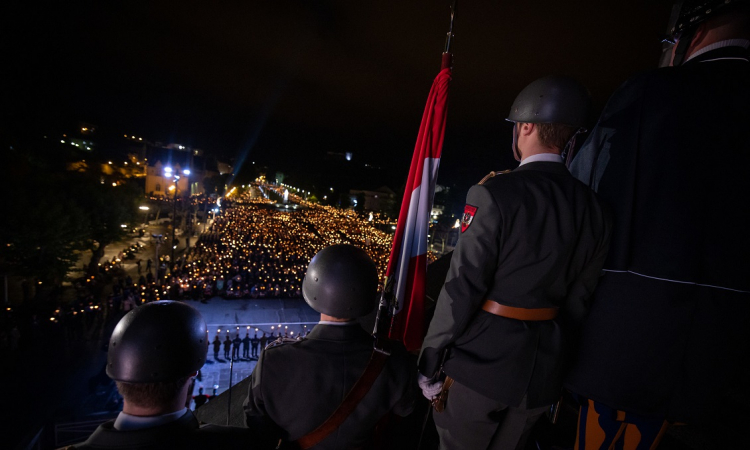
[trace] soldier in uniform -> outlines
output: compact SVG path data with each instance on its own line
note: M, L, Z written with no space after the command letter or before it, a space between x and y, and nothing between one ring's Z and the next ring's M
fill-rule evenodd
M273 448L258 446L258 439L262 437L247 429L212 425L201 425L188 408L197 371L206 361L207 328L199 312L184 303L169 301L159 301L146 304L126 314L119 322L110 339L106 374L116 382L117 388L123 398L123 409L115 419L100 425L86 441L67 448L86 449L155 449L256 448Z
M193 399L195 403L195 409L197 409L207 403L209 397L204 394L203 389L201 386L199 389L199 394L193 397Z
M219 337L218 334L215 337L214 341L212 342L213 346L214 356L214 360L218 360L219 358L219 352L221 348L221 342Z
M565 385L580 396L581 408L578 449L613 448L655 448L670 422L704 423L727 411L726 404L737 400L729 391L748 354L750 338L750 217L748 210L750 187L750 141L747 129L750 117L750 3L746 0L685 1L675 12L669 32L677 42L673 53L664 52L672 64L631 78L612 95L591 135L570 167L573 175L591 186L612 210L614 220L611 250L604 266L605 273L595 291L593 306L583 328L580 350ZM713 437L716 448L738 448L724 432Z
M260 341L256 333L252 339L250 339L250 342L252 350L252 357L258 357L258 348Z
M247 332L245 338L242 339L243 357L244 358L249 358L249 351L250 347L251 339L249 336L249 332Z
M375 265L363 250L350 245L335 245L323 249L311 260L302 287L303 297L312 308L321 313L321 319L306 339L280 340L263 350L251 377L251 386L245 404L247 423L251 427L275 424L284 440L295 441L303 448L328 449L361 448L371 439L376 423L389 412L404 417L412 412L417 391L415 361L400 344L394 345L389 356L373 351L373 337L363 329L355 319L372 313L377 303L378 274ZM339 424L327 419L344 403L349 402L350 390L365 395L352 405L353 410ZM353 389L355 382L366 389ZM329 435L320 431L328 426ZM370 361L379 361L380 367Z
M512 172L490 175L469 190L459 239L419 359L419 382L428 400L438 395L443 387L450 389L444 411L434 415L442 449L523 449L532 425L560 396L569 341L589 307L588 300L600 275L607 249L610 227L608 218L591 190L568 172L561 155L584 125L588 114L589 96L587 90L572 78L553 76L534 81L519 94L512 106L508 120L514 123L513 153L521 165ZM438 378L443 359L443 370L447 377L444 385Z
M264 331L260 339L260 344L261 350L265 348L268 341L268 339L265 332Z
M227 360L231 359L230 358L230 353L232 342L228 334L227 334L223 344L224 346L224 358Z
M232 347L232 359L237 361L240 357L240 348L242 343L242 339L239 337L239 333L237 333L233 341L232 342L233 346Z

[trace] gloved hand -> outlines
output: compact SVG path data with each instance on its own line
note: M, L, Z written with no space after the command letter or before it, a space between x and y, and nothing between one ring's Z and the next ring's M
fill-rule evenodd
M418 376L418 384L422 391L424 396L430 401L435 397L439 395L441 391L443 386L443 382L425 376L420 373Z

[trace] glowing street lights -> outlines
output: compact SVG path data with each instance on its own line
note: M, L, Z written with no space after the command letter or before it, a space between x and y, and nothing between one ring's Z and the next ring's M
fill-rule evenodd
M172 239L171 243L172 247L170 263L172 273L174 271L175 261L175 251L177 246L175 243L176 221L176 203L178 190L177 185L180 178L179 174L175 173L171 167L168 166L164 168L164 174L165 178L173 178L174 183L173 187L174 192L173 201L172 230ZM187 169L183 169L182 173L185 177L189 176L191 172Z
M149 207L147 206L139 206L139 209L143 211L144 211L144 225L145 227L148 223L148 215Z

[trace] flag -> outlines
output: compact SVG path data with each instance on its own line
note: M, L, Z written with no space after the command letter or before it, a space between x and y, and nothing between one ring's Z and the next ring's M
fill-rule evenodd
M442 69L433 82L424 112L410 168L388 264L383 298L389 300L391 319L389 338L402 341L409 351L420 349L425 330L424 313L425 281L429 224L439 164L442 150L446 120L448 92L451 80L450 54L445 53Z

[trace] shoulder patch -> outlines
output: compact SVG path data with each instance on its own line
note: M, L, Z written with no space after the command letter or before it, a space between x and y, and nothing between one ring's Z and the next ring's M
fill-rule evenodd
M481 185L485 183L488 180L498 175L503 174L509 173L512 171L510 170L505 170L503 171L493 171L491 172L482 179L478 184Z
M478 208L472 205L466 204L465 206L465 210L462 217L461 224L461 233L465 232L471 224Z
M290 338L280 337L275 340L268 343L265 348L266 350L272 348L282 346L288 344L299 342L304 340L307 338L300 338L302 337L294 338Z

